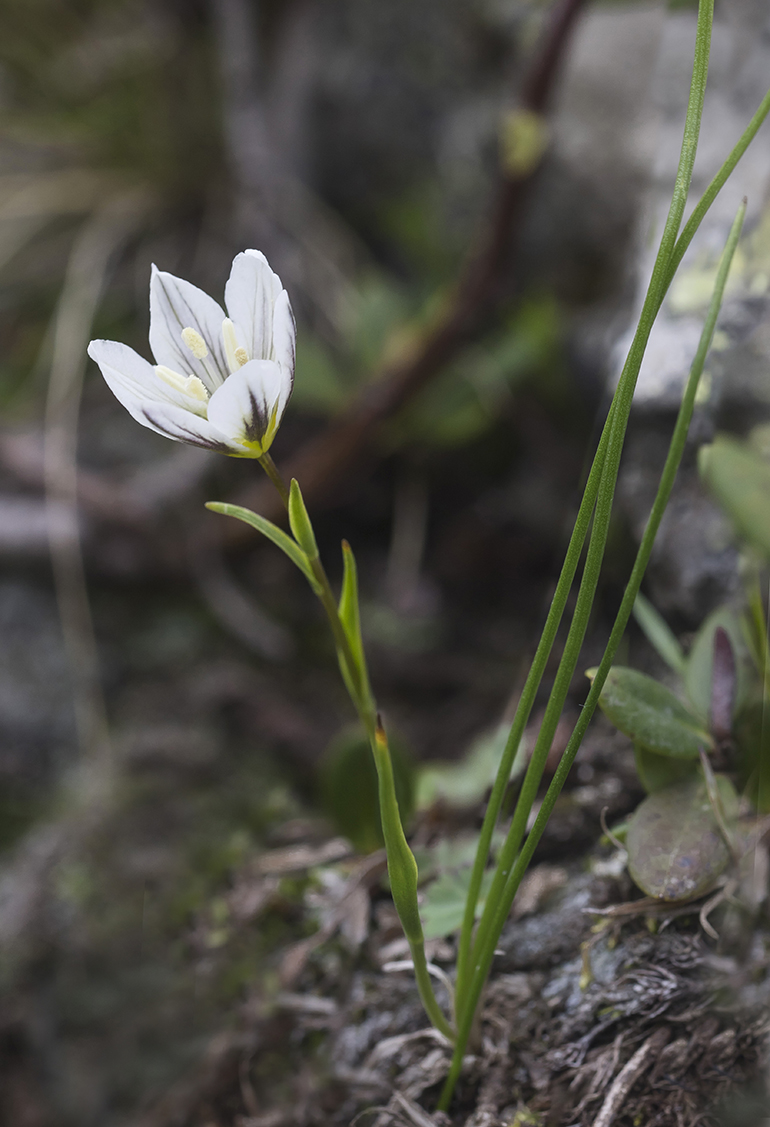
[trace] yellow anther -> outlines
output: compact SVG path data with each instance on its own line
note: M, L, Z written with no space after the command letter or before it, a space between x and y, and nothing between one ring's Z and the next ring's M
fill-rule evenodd
M208 401L208 393L200 378L193 376L185 376L163 365L158 365L155 369L158 376L171 387L178 391L204 403Z
M245 349L239 345L234 323L228 318L223 320L222 329L225 352L230 373L234 373L247 363L249 358Z
M201 335L193 327L187 327L182 330L181 337L185 344L196 359L202 360L207 357L209 351Z

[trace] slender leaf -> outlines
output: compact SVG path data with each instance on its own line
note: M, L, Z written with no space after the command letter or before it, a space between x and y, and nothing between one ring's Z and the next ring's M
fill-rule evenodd
M318 559L319 553L312 525L297 480L291 479L288 507L289 524L294 537L310 561Z
M633 610L634 616L648 640L670 668L681 675L684 671L685 661L685 654L677 639L663 618L644 595L640 593L636 596Z
M297 543L282 530L271 522L248 509L228 503L208 502L205 507L211 511L236 518L256 529L283 551L305 576L316 594L320 594L320 587L312 572L307 556Z
M353 552L348 542L344 539L342 543L343 561L343 577L339 609L339 617L348 640L350 650L358 668L358 673L363 686L369 693L368 675L361 632L357 569Z

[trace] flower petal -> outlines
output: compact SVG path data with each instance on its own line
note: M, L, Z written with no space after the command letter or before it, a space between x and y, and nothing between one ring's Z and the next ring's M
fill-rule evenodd
M251 360L234 374L230 375L224 385L215 392L208 403L208 418L227 438L228 442L247 448L251 447L256 457L269 446L280 419L279 403L283 384L283 375L280 366L275 362L263 360Z
M225 436L208 420L192 414L188 411L173 404L147 401L141 404L140 410L143 417L138 420L171 439L228 454L241 453L240 448L230 443Z
M283 290L277 298L274 309L273 336L275 359L282 370L282 385L279 400L278 415L282 416L293 388L295 367L296 331L295 321L287 292Z
M144 417L140 412L140 405L151 402L172 404L205 418L207 404L200 399L172 386L157 375L154 367L132 349L122 343L103 340L95 340L89 343L88 354L99 366L107 384L119 400L138 422L146 423Z
M277 359L273 351L274 306L282 290L281 280L272 270L261 252L254 250L248 250L237 255L233 262L231 272L225 288L225 302L229 316L239 329L249 358L269 360Z
M230 372L225 359L221 328L225 314L217 302L194 285L169 273L160 271L153 265L150 289L150 346L157 362L183 374L197 376L211 393L221 384ZM182 330L192 328L201 336L208 349L208 357L198 360L182 339Z

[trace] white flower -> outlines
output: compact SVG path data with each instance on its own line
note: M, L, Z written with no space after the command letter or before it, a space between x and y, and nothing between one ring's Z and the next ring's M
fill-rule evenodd
M153 267L150 288L150 345L156 361L155 367L123 343L101 340L91 341L88 350L115 396L138 422L170 438L242 457L260 457L271 445L292 390L295 364L295 325L288 295L262 253L249 249L235 257L225 291L226 314L216 301L188 282Z

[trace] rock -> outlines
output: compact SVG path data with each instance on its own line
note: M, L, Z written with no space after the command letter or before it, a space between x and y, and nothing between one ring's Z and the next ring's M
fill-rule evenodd
M770 122L766 122L711 208L682 263L653 330L639 379L619 488L620 505L637 539L641 536L652 503L685 382L698 343L713 284L717 263L742 196L750 200L744 236L736 256L712 349L704 371L688 451L657 541L648 575L649 594L660 610L679 612L695 627L712 608L729 598L738 587L737 556L728 522L702 489L694 463L694 447L720 429L744 430L770 415L770 335L766 324L770 303L770 210L766 203L770 179ZM701 137L688 213L744 130L765 93L770 66L767 6L760 0L747 0L717 11ZM644 247L638 258L638 289L629 326L612 348L613 387L628 349L651 272L675 177L688 90L695 28L695 11L682 11L669 16L665 24L652 92L658 123L652 181L643 225Z

